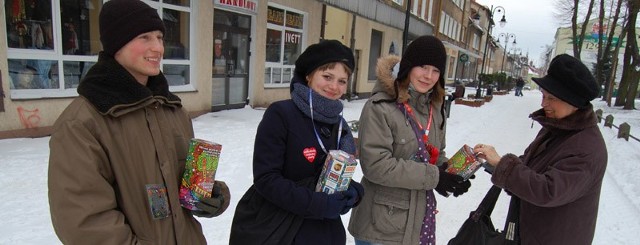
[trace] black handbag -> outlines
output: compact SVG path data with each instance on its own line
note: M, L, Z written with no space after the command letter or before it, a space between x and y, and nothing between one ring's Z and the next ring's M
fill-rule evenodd
M495 229L490 216L502 190L500 187L493 185L484 198L476 210L471 212L469 217L463 224L454 238L450 239L447 245L471 245L475 244L480 245L511 245L520 244L519 239L519 198L512 196L507 217L503 232Z

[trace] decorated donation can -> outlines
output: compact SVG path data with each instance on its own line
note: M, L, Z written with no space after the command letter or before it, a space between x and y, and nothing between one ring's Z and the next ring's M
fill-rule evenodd
M316 186L316 191L331 194L335 192L346 191L356 169L357 161L353 155L340 150L330 150L323 166L323 168Z
M476 157L471 147L465 144L450 158L448 162L448 166L446 172L453 174L456 174L463 177L466 180L474 174L482 165L482 163Z
M201 198L210 198L214 183L215 175L218 165L220 153L222 149L222 145L215 143L195 138L190 141L188 153L186 159L185 171L182 178L179 196L181 205L190 210L200 210L195 205Z

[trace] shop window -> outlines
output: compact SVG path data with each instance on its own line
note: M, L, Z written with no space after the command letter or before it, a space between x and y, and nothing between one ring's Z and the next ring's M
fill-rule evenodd
M447 67L448 68L447 77L448 79L452 79L454 78L454 74L456 62L456 57L450 56L448 56L448 60L449 60ZM442 71L441 72L442 74Z
M5 6L7 42L9 48L34 49L42 49L49 50L53 49L54 45L52 19L51 2L45 1L5 0Z
M166 31L164 34L164 42L165 48L164 59L175 59L182 60L189 59L189 19L189 13L168 9L163 9L163 20L165 25Z
M47 60L19 59L8 59L10 86L11 89L21 90L32 89L55 89L60 88L57 61Z
M77 96L76 88L89 69L97 60L97 56L102 49L100 39L98 18L104 0L4 0L6 36L11 98L21 99ZM186 0L143 1L157 9L166 26L163 68L173 76L171 80L172 91L184 86L184 90L192 89L189 81L190 51L190 36L191 0Z
M286 9L273 6L268 6L267 22L266 45L265 83L265 87L273 85L277 87L288 85L292 79L295 62L302 51L303 36L304 30L304 14L294 10Z
M189 66L187 65L178 65L167 64L163 65L163 72L170 86L184 85L190 83L189 78Z

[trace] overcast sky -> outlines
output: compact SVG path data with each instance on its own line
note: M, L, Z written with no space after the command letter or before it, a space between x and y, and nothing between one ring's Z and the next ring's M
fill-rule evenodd
M535 65L540 65L540 55L544 50L544 45L552 45L556 29L560 26L557 19L554 18L555 7L554 0L538 0L534 1L520 0L475 0L479 3L489 8L500 6L504 7L506 16L507 24L503 27L496 25L491 32L494 37L498 37L502 33L515 34L517 43L515 47L521 49L524 56L528 51L530 60L533 60ZM494 10L494 21L497 22L502 18L502 13L498 13ZM513 46L513 39L509 39L508 50L512 50ZM500 37L500 44L504 47L505 41L505 37Z

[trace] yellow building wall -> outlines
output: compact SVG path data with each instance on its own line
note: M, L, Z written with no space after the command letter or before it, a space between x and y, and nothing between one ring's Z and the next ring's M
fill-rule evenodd
M261 1L256 23L256 32L252 41L257 45L251 56L255 56L255 62L252 68L252 78L253 84L249 85L253 87L250 103L252 107L268 107L269 104L276 101L290 98L290 92L289 87L273 88L264 88L264 74L266 55L266 51L264 45L266 42L267 18L267 5L266 1ZM320 40L320 26L319 24L322 17L322 4L316 1L308 0L299 1L293 0L275 0L269 2L281 7L292 9L305 14L305 31L303 39L304 45L303 50L310 45L316 43Z

